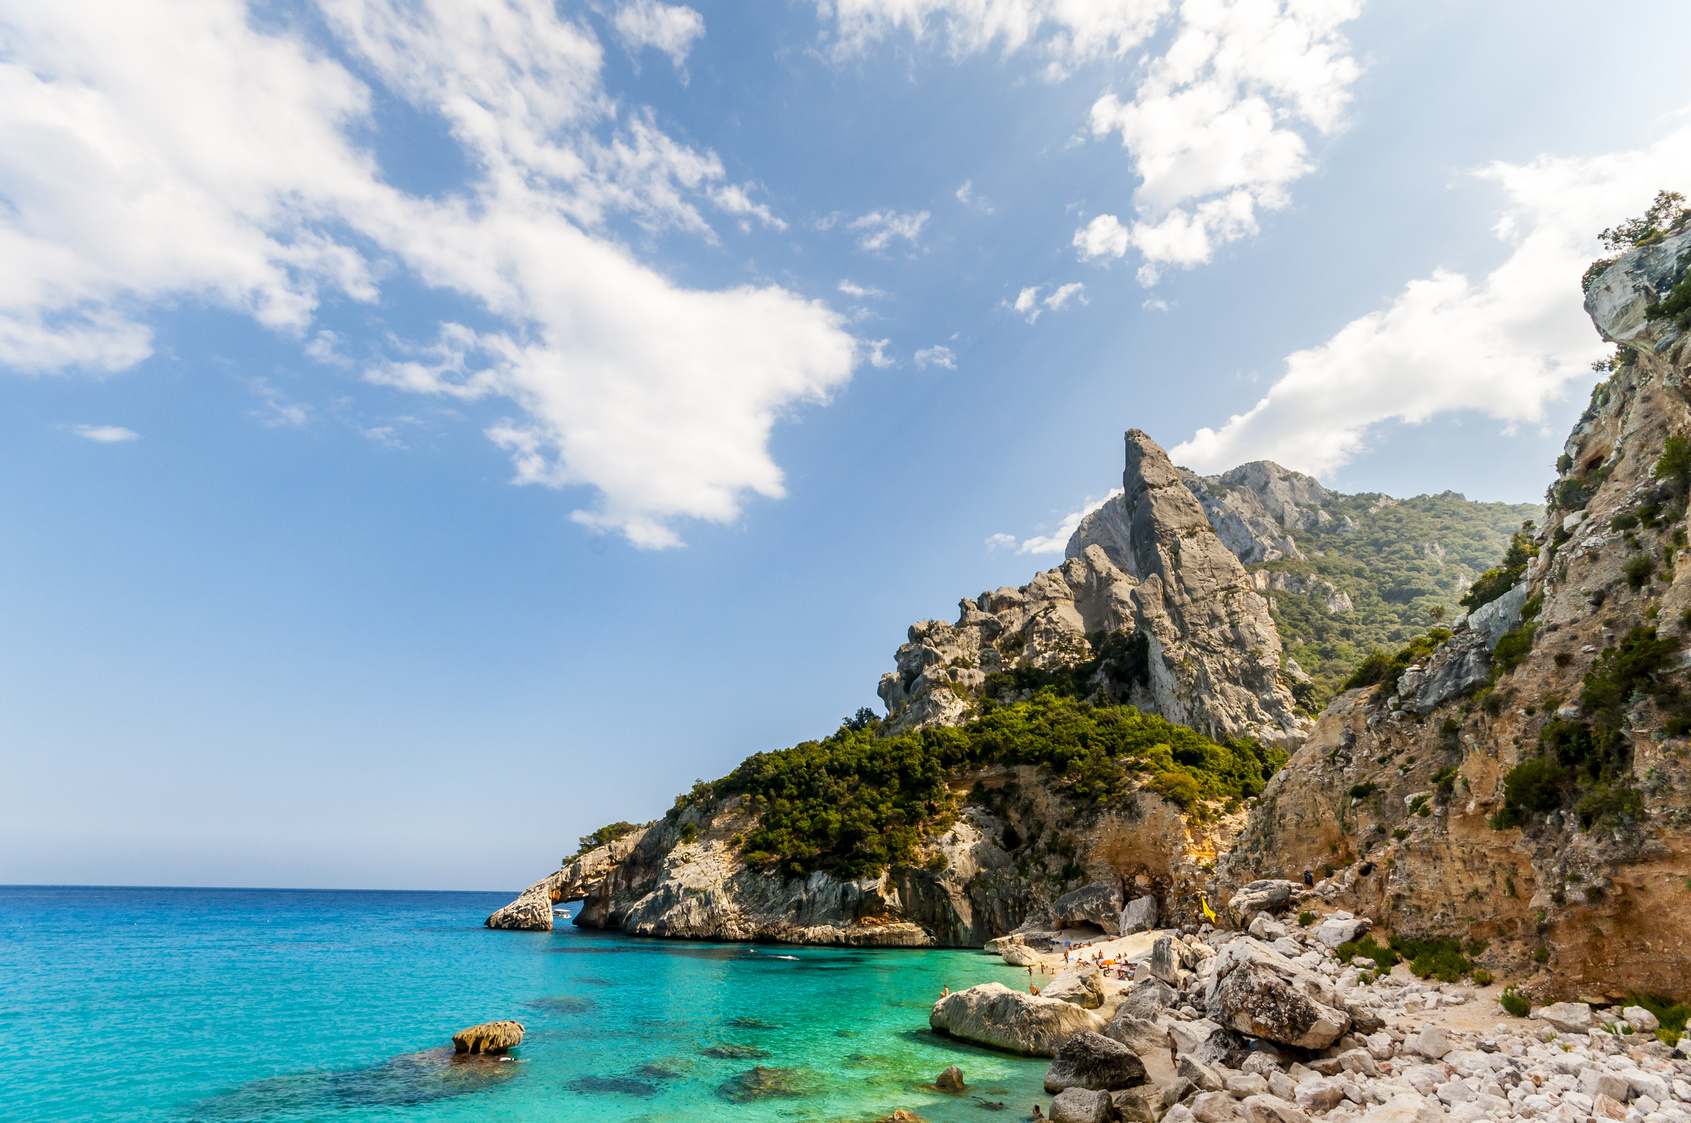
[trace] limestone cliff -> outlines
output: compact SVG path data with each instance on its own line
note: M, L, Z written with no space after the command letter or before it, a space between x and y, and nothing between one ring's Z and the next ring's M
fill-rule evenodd
M1218 537L1202 507L1162 449L1142 431L1127 432L1124 492L1105 518L1094 517L1069 543L1069 560L1018 589L1004 588L962 601L957 622L925 621L914 625L896 655L897 670L883 676L879 688L892 731L959 723L974 711L981 695L1016 697L1016 669L1046 671L1097 662L1088 685L1104 699L1127 702L1218 739L1246 736L1289 747L1299 742L1308 730L1281 672L1281 643L1264 601L1239 559ZM1039 676L1023 676L1023 690L1039 685Z
M678 810L644 830L568 864L489 919L490 927L550 928L550 906L544 923L522 924L512 912L529 897L584 902L573 923L655 937L903 947L978 946L1029 921L1086 923L1112 932L1127 898L1150 896L1173 903L1175 916L1195 917L1196 895L1219 852L1244 821L1243 812L1198 824L1149 790L1140 790L1121 807L1104 810L1063 797L1034 766L1010 766L966 772L951 780L963 812L945 834L924 844L915 863L889 868L876 877L844 878L822 871L796 877L748 864L737 841L756 819L744 796L711 797Z
M1547 518L1516 586L1478 610L1394 681L1342 695L1323 713L1310 739L1265 791L1236 847L1219 865L1220 891L1260 878L1318 872L1321 894L1410 937L1440 935L1488 940L1484 961L1543 995L1682 993L1691 974L1691 748L1683 641L1691 615L1691 554L1686 547L1685 500L1691 485L1691 446L1679 445L1691 430L1686 332L1674 319L1646 314L1684 277L1691 254L1691 230L1626 253L1593 280L1585 305L1600 333L1626 347L1567 441Z

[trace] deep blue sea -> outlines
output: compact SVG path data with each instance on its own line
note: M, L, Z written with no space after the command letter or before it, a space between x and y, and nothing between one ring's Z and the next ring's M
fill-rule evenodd
M818 1120L872 1120L904 1107L938 1123L1022 1119L1038 1096L1045 1064L959 1044L930 1033L926 1015L941 989L995 980L1025 986L1025 976L978 952L827 949L657 941L561 926L551 933L495 932L480 925L511 893L0 887L0 1120L231 1123L282 1121ZM452 1062L449 1036L464 1026L505 1017L523 1022L528 1033L514 1061ZM972 1095L948 1096L922 1087L953 1062L963 1067Z

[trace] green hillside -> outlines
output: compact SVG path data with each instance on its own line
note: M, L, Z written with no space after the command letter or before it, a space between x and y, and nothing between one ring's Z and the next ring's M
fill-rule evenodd
M1471 502L1456 492L1397 500L1370 493L1337 497L1322 508L1334 517L1321 530L1292 534L1305 559L1278 559L1247 567L1253 571L1283 572L1311 585L1311 578L1323 579L1351 598L1351 611L1330 615L1326 608L1327 591L1317 584L1305 594L1268 591L1271 613L1289 654L1310 674L1313 686L1298 689L1299 701L1313 714L1326 704L1353 669L1373 649L1395 650L1436 622L1452 620L1463 611L1457 603L1475 578L1503 558L1511 535L1526 521L1544 517L1539 505Z

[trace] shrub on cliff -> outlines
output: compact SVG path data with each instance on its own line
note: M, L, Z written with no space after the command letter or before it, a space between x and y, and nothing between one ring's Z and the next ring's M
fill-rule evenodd
M955 820L959 802L945 782L960 772L997 764L1032 764L1048 769L1060 791L1086 804L1118 805L1148 776L1151 788L1189 809L1203 801L1225 802L1256 796L1287 758L1283 752L1246 740L1223 744L1129 706L1095 706L1047 689L1028 701L996 707L965 726L926 729L884 738L846 724L829 737L783 750L756 754L711 787L718 795L746 794L760 818L742 840L747 860L795 875L822 869L847 877L875 876L888 865L910 865L922 840L944 832Z
M1448 629L1435 627L1425 634L1417 637L1389 658L1377 650L1371 653L1344 683L1343 689L1347 690L1370 685L1380 684L1383 690L1390 691L1409 666L1431 655L1436 648L1454 634Z
M1523 531L1514 534L1500 564L1488 570L1475 580L1466 594L1459 600L1459 604L1472 610L1480 607L1504 595L1518 582L1525 571L1528 561L1537 555L1538 549L1531 537Z
M624 821L620 821L599 828L588 835L579 837L579 848L575 856L579 856L640 829L640 825Z
M1681 193L1661 190L1642 216L1630 219L1616 226L1602 231L1599 238L1605 249L1622 253L1633 248L1651 244L1671 233L1676 233L1691 222L1691 209L1684 206L1685 198ZM1588 267L1582 279L1582 289L1589 289L1598 276L1618 259L1618 256L1599 259Z

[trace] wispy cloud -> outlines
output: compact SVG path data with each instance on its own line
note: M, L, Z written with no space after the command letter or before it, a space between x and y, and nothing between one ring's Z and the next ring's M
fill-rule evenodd
M1014 302L1005 302L1005 306L1025 317L1028 323L1035 323L1044 310L1059 311L1073 298L1082 304L1089 302L1085 292L1085 284L1078 282L1072 282L1058 287L1042 299L1038 295L1043 286L1023 287L1019 292Z
M1541 157L1527 164L1494 163L1477 174L1501 187L1505 199L1495 233L1513 247L1504 262L1479 281L1445 268L1409 283L1387 306L1351 322L1320 345L1288 355L1285 373L1254 406L1217 428L1204 428L1169 452L1177 461L1207 471L1267 458L1311 474L1328 474L1366 449L1371 427L1390 421L1417 423L1454 411L1475 410L1507 426L1543 421L1546 403L1561 397L1569 384L1591 378L1589 363L1606 352L1583 310L1578 280L1586 265L1601 254L1595 233L1643 210L1661 185L1691 183L1691 127L1683 127L1643 150L1585 158Z
M85 439L99 443L119 443L140 440L140 434L126 427L111 425L94 425L80 424L73 427L73 432Z
M882 298L888 295L882 290L872 286L862 286L842 278L838 285L838 291L858 299Z
M860 249L873 252L884 251L896 239L902 239L913 248L918 241L922 230L930 217L929 211L902 213L888 210L872 212L853 220L846 225L849 230L860 231L858 245Z
M728 184L721 159L666 135L652 112L610 96L603 82L603 49L590 24L535 0L323 0L330 50L306 41L283 21L255 21L242 0L126 0L91 17L77 4L14 4L0 14L0 135L54 138L51 144L0 146L0 228L10 281L0 295L0 366L29 371L124 370L151 353L150 310L194 299L251 316L333 362L338 352L313 319L324 296L374 303L389 274L461 298L483 321L468 337L438 323L433 360L418 357L429 329L369 363L369 374L411 393L505 398L514 416L488 434L512 453L516 482L583 491L576 521L650 548L678 545L680 520L733 521L747 497L785 494L768 446L772 426L802 403L820 403L849 379L857 348L838 312L776 285L689 289L643 263L606 229L611 218L713 240L709 209L779 228L779 220L744 188ZM367 143L376 102L390 96L438 123L475 170L456 191L412 196L384 179ZM612 23L624 42L657 48L679 62L704 26L690 8L636 0L618 5ZM915 238L918 216L892 215L866 239ZM271 419L297 425L300 407L274 402Z
M1118 487L1101 496L1087 499L1081 507L1063 516L1054 531L1048 535L1036 535L1023 540L1017 548L1017 553L1038 555L1061 554L1082 520L1109 500L1123 493ZM994 535L992 540L1003 539L1008 540L997 544L1008 545L1015 540L1009 535Z
M868 362L877 369L886 369L895 365L895 360L885 354L885 348L890 345L890 339L865 341L865 346L869 347Z
M931 365L955 370L956 358L954 352L948 347L941 345L931 347L919 350L914 353L913 358L919 368L925 368Z

